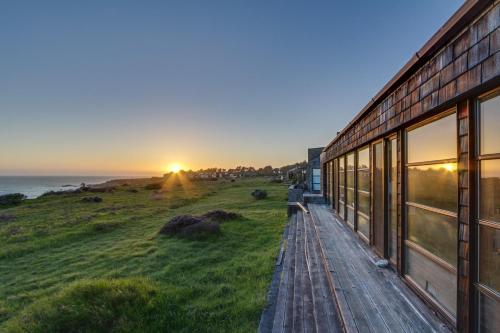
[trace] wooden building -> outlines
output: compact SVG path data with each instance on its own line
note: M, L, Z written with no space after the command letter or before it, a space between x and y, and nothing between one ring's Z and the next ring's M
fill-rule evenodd
M500 1L471 0L466 2L328 145L321 155L323 174L323 192L332 208L346 224L380 256L388 259L394 269L411 289L460 332L500 332L500 29Z

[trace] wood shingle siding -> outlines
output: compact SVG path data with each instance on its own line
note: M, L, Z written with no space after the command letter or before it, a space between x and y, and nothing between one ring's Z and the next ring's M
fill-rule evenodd
M397 128L408 123L425 114L433 112L464 96L476 88L488 86L489 81L497 80L500 73L500 4L489 1L478 1L478 6L489 4L482 14L475 20L463 29L460 34L439 50L406 80L391 90L388 95L377 104L370 107L362 116L349 126L325 148L324 160L330 160L346 152L362 145L392 131Z

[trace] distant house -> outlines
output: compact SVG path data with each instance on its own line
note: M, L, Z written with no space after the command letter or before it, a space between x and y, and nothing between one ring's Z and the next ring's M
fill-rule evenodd
M306 182L308 189L311 193L321 193L321 165L320 156L324 148L325 147L319 147L317 148L312 148L308 149L308 161L306 171Z

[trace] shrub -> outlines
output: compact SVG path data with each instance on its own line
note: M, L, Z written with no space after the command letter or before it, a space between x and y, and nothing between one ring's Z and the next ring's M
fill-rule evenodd
M144 188L147 190L158 190L162 189L163 184L161 183L153 183L146 185Z
M0 208L7 207L15 206L21 204L24 199L25 201L26 197L24 194L19 193L16 193L12 194L0 195Z
M14 220L15 220L15 216L7 214L0 214L0 222L10 222Z
M94 193L113 193L115 191L115 187L104 187L96 188L90 187L86 190L89 192Z
M283 183L283 180L278 178L275 178L270 181L272 183Z
M126 192L134 193L138 193L138 190L134 188L130 188L126 190L128 191Z
M134 279L110 280L102 279L100 280L84 280L72 284L55 294L39 300L26 308L6 324L7 332L30 332L34 333L51 332L55 333L72 332L119 332L142 331L145 327L152 311L157 305L159 294L158 288L146 279Z
M255 189L251 194L255 199L259 200L267 198L267 191L258 189Z
M94 197L86 197L82 198L81 202L92 203L99 203L103 201L104 200L100 197L96 197L98 196Z
M214 210L206 213L202 216L205 218L213 221L222 222L235 219L238 219L242 217L240 214L232 212L228 212L221 210Z
M99 232L104 232L111 231L119 227L121 223L117 222L97 222L91 224L94 231Z

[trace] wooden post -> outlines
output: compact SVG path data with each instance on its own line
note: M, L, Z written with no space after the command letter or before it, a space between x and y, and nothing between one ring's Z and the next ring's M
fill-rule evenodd
M457 118L458 140L457 144L458 154L458 234L457 291L457 328L459 332L467 332L471 331L470 322L471 314L470 303L472 292L471 266L470 247L470 220L470 201L471 195L470 191L471 181L470 175L471 157L471 151L474 141L472 136L470 136L470 103L467 99L457 104Z

